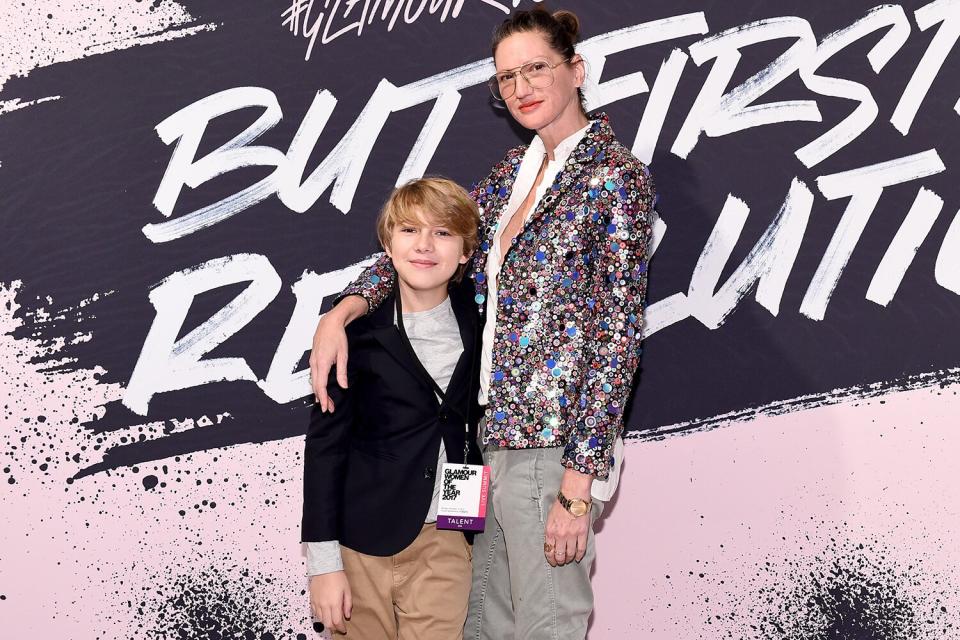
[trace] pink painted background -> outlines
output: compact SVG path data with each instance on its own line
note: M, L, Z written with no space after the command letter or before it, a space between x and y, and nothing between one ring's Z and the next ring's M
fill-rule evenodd
M723 425L712 430L629 444L619 494L599 525L595 612L591 639L751 638L770 625L797 639L823 623L809 598L844 580L881 584L878 608L904 605L932 621L911 637L960 638L960 474L956 460L960 452L960 385L925 388ZM301 439L207 451L69 481L80 469L99 461L103 451L130 438L160 438L160 425L145 423L93 438L80 426L121 396L120 385L102 383L96 365L74 366L66 372L52 368L69 342L96 340L83 323L105 291L76 302L21 298L14 274L2 274L0 290L0 398L2 405L0 500L0 615L4 638L148 638L186 609L172 604L192 586L223 594L222 605L239 619L253 611L261 623L290 637L309 636L303 555L298 539L301 498ZM9 2L0 7L0 83L38 67L217 27L197 24L176 2L164 2L154 13L135 3L63 0L41 4ZM11 32L10 24L28 30L48 12L58 13L63 30L44 39L30 58ZM218 429L231 415L184 416L183 429ZM77 328L56 339L40 338L33 330L59 317ZM0 116L29 102L57 96L25 96L0 100Z
M929 580L940 579L942 584L903 585L925 604L947 607L955 624L960 610L960 544L960 480L955 461L960 448L960 386L905 391L869 401L818 408L721 427L712 431L630 446L619 497L599 535L596 577L597 603L592 638L672 638L727 637L716 630L733 631L733 637L749 637L749 625L783 605L782 599L764 607L762 589L797 576L788 563L815 570L857 544L869 546L868 555L896 571L919 565ZM736 614L737 620L705 627L707 614ZM939 598L923 595L926 590L942 594ZM790 591L782 585L777 597Z
M960 545L960 483L955 460L960 448L960 399L957 386L926 388L732 424L657 441L629 442L619 495L599 525L595 614L590 639L750 637L750 625L787 611L804 584L800 574L826 571L831 562L858 555L866 558L866 575L888 580L897 593L917 607L945 608L951 620L960 605ZM35 360L55 358L58 344L13 337L12 331L65 313L20 304L15 288L6 288L1 304L0 369L4 401L2 510L0 514L0 610L8 637L136 637L172 614L166 603L191 575L205 588L221 580L238 594L253 588L263 623L308 634L303 552L298 541L302 439L232 447L163 460L65 483L67 478L98 458L93 444L71 420L95 413L119 391L96 381L96 371L50 372ZM117 440L131 436L155 437L149 424L109 436ZM191 428L216 429L229 415L197 420ZM161 483L145 491L144 478L150 474ZM73 312L96 308L95 301ZM798 612L785 617L803 621Z

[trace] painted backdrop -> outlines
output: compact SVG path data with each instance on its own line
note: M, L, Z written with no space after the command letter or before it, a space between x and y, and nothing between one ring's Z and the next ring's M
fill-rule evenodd
M309 409L306 349L318 316L377 249L372 222L391 186L424 173L444 173L468 185L526 136L488 96L489 32L510 10L535 6L533 0L55 0L9 1L0 6L0 432L0 636L22 638L311 638L299 526L302 439ZM584 22L590 108L607 110L619 138L652 167L660 197L642 369L628 415L628 446L620 494L601 520L592 639L879 639L960 637L960 430L960 216L960 1L900 2L605 1L568 1Z

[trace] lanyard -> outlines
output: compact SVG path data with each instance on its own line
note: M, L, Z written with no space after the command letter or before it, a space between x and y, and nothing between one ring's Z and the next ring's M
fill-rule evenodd
M446 402L447 398L445 393L425 368L416 353L411 344L404 327L402 305L399 286L394 287L395 303L396 325L402 337L402 341L420 372L429 382L442 403ZM464 464L467 464L469 445L469 428L472 404L470 391L473 387L475 370L476 345L464 346L471 349L470 366L466 399L467 404L466 411L462 412L454 406L449 407L454 411L464 420L465 431L464 456Z

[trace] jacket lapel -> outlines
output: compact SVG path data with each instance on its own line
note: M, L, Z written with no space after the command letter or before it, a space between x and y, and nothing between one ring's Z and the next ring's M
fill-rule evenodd
M524 226L517 234L515 243L510 246L503 257L505 264L509 254L521 244L526 243L529 230L541 220L547 211L553 211L556 203L562 199L578 182L587 166L602 159L605 155L606 146L612 136L607 115L601 111L593 115L592 125L586 132L555 177L553 183L546 191Z
M576 184L586 165L604 160L607 145L613 137L606 112L596 112L590 116L592 124L548 189L527 222L517 235L517 240L503 256L504 263L515 247L524 242L529 229L540 220L548 209L552 210L555 204ZM489 208L486 218L488 222L483 229L472 275L475 286L475 303L483 314L487 292L486 266L496 229L504 209L508 205L516 178L519 172L520 163L516 163L501 183L490 185L488 193L481 196L479 204Z
M479 306L481 313L485 310L484 303L487 291L486 274L486 265L500 218L510 199L515 181L519 171L520 162L511 163L511 171L503 175L502 180L489 185L486 192L480 194L477 204L486 211L480 232L479 245L474 257L474 263L470 276L474 281L475 294L474 303ZM516 150L521 158L526 151L526 145Z
M395 294L391 294L378 308L371 313L371 334L395 360L431 391L434 396L433 387L429 379L425 378L426 374L421 363L414 360L414 354L411 347L405 343L401 334L394 322L395 308Z
M463 386L470 392L472 381L478 367L479 346L478 341L479 336L476 306L472 301L463 299L457 290L452 290L451 295L451 304L457 320L463 345L463 351L458 361L447 388L451 392ZM450 407L459 412L463 411L463 407ZM468 398L468 402L472 402L472 398ZM464 415L464 421L468 417Z

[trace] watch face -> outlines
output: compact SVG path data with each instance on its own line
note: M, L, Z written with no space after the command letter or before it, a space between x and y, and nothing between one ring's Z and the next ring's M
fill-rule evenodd
M576 499L571 501L571 504L569 510L573 516L579 517L585 515L587 511L587 505L584 500Z

